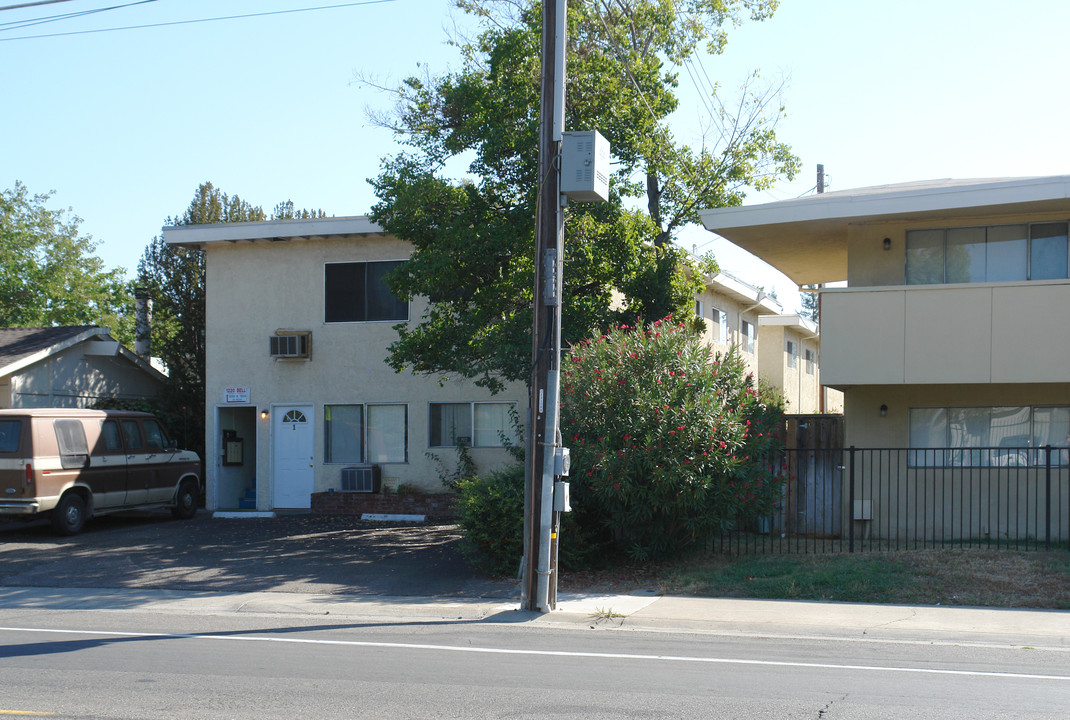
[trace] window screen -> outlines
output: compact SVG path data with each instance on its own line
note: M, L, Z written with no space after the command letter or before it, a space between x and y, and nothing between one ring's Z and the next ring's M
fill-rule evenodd
M383 405L369 405L367 407L367 463L398 463L407 462L407 406L399 404Z

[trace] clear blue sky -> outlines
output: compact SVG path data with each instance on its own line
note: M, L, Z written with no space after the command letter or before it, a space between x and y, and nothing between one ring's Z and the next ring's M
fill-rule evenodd
M30 9L0 11L0 188L21 180L33 192L56 191L51 207L71 207L83 220L82 229L101 243L97 251L107 265L133 271L144 248L167 219L184 211L198 184L206 180L267 210L286 199L336 215L365 214L375 200L366 179L377 175L380 158L395 151L391 135L367 122L365 107L388 108L389 98L353 80L359 72L392 84L425 66L434 74L458 65L454 49L445 44L454 20L466 22L445 0L399 0L319 11L30 40L9 40L22 36L334 5L345 0L157 0L110 12L19 29L9 24L27 18L83 11L134 0L71 0ZM789 78L784 98L788 114L778 133L804 161L802 176L769 192L751 194L748 204L795 197L814 188L816 163L824 163L831 190L924 179L1070 174L1070 97L1063 80L1070 65L1070 3L1063 0L902 0L894 3L851 0L783 0L775 17L763 23L748 23L730 34L727 54L703 60L707 70L729 94L752 69ZM789 308L795 301L791 282L698 228L682 235L681 245L714 250L723 267L751 283L775 288ZM687 75L682 73L683 101L672 126L680 140L695 141L704 110ZM0 0L1 8L27 0Z

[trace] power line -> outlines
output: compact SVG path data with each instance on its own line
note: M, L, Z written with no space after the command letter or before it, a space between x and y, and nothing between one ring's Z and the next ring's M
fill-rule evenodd
M71 1L69 0L40 0L36 2L21 3L22 4L0 7L0 11L19 9L34 7Z
M109 32L181 25L268 16L336 9L351 7L390 3L398 0L363 0L365 1L313 7L226 16L222 16L146 24L88 30L14 37L15 38L0 38L0 42L33 39L39 39ZM56 2L65 0L51 0Z
M36 25L95 14L158 1L156 0L137 0L134 2L130 2L123 5L118 5L102 8L40 17L31 19L1 23L0 26L8 26L6 27L0 27L0 31L4 31L15 30Z

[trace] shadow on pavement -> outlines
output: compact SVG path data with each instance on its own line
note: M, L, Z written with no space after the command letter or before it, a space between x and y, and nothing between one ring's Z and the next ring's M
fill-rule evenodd
M193 520L179 521L160 513L130 513L94 519L78 537L55 537L47 523L0 523L0 586L164 589L239 592L263 591L389 596L513 598L516 594L516 583L487 578L467 565L460 550L460 531L453 525L379 523L363 521L355 517L300 514L272 518L214 519L202 511Z

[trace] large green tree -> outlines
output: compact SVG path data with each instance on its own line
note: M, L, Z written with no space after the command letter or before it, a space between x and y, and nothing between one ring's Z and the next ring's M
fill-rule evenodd
M0 327L26 327L64 325L98 325L108 327L116 338L125 343L133 340L132 290L121 268L109 270L94 252L98 245L91 236L79 234L80 219L69 210L56 210L46 207L52 193L31 194L25 185L17 181L14 188L0 191Z
M172 246L158 236L153 238L143 254L138 266L138 285L147 289L153 300L151 340L153 355L160 357L167 366L169 377L164 411L173 416L182 415L186 446L203 453L205 393L205 254L199 248ZM189 225L257 221L269 219L262 208L218 189L209 181L198 187L189 206L181 216L167 219L166 225ZM295 209L293 202L288 200L276 205L270 219L296 219L326 217L322 210Z
M412 258L390 279L399 295L428 297L428 311L415 323L400 326L388 360L395 369L444 376L457 374L496 390L506 381L526 380L529 370L535 210L539 201L537 167L540 79L541 3L533 1L457 0L458 7L478 18L479 34L472 40L457 40L464 66L441 76L412 77L393 90L397 106L375 120L393 129L407 150L385 161L380 175L372 181L379 198L371 216L389 232L414 244ZM741 203L746 188L762 188L796 171L799 162L773 132L780 113L776 90L757 91L753 77L733 108L714 97L711 132L692 146L675 138L665 121L677 106L677 68L703 50L717 54L725 45L726 29L744 18L763 19L775 9L776 0L597 0L569 7L567 129L598 129L611 143L615 160L611 202L571 204L566 215L564 326L566 343L586 336L592 329L679 313L692 305L697 275L683 272L688 257L671 242L682 227L698 221L698 209ZM446 162L459 158L469 162L467 177L460 181L448 175Z

